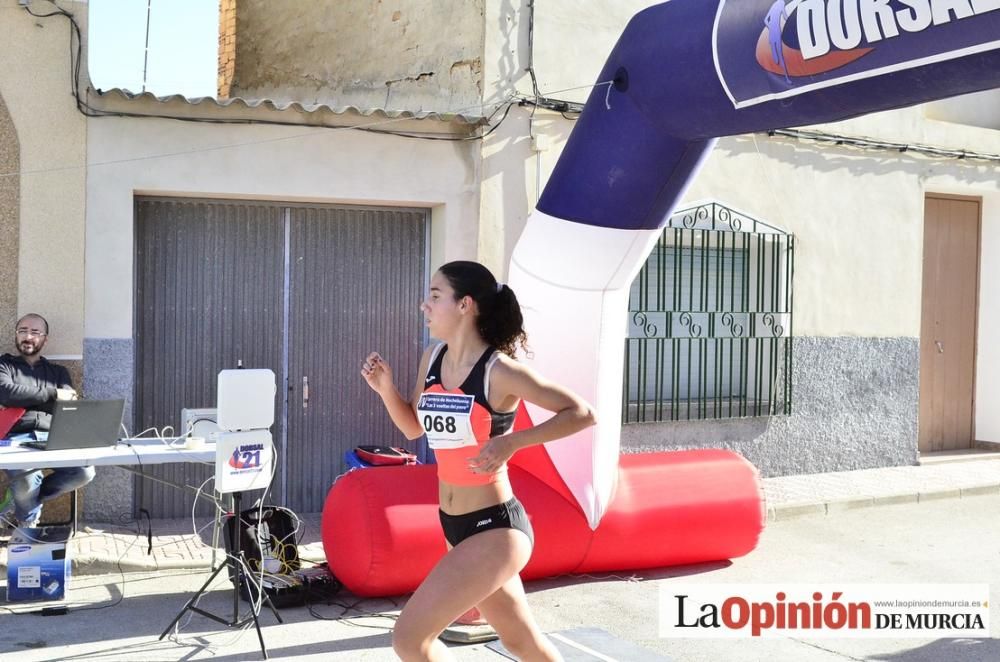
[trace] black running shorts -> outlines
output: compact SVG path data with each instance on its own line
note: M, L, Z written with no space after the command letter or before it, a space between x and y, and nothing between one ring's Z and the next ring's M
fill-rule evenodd
M494 529L507 528L519 530L526 533L533 548L534 542L533 531L525 510L520 502L515 496L500 504L460 515L450 515L439 510L439 515L443 531L448 542L454 547L458 546L462 541L478 533Z

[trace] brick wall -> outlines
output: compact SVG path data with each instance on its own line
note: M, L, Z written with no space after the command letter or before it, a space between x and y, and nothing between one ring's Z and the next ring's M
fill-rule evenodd
M235 70L236 44L236 0L220 0L219 21L218 77L217 90L217 98L221 100L229 98Z

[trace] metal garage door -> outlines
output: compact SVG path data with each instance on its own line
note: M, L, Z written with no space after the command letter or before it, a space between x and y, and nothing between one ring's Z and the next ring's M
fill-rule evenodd
M300 206L244 202L141 198L136 202L136 425L138 429L178 424L181 407L214 407L216 374L222 369L242 366L273 369L279 382L272 433L280 453L272 500L300 512L320 511L331 481L345 469L342 453L360 443L398 443L402 439L382 410L380 402L359 376L360 361L368 351L377 350L392 361L400 388L410 389L425 338L417 306L426 284L427 210ZM136 509L145 508L155 517L175 517L190 513L191 496L150 480L136 485ZM212 476L212 469L178 465L145 469L148 475L196 485Z

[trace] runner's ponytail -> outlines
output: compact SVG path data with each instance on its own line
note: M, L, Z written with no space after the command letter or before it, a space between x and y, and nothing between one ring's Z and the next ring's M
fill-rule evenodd
M455 261L443 265L439 270L448 280L455 293L456 300L469 296L476 302L478 308L477 329L485 342L511 357L515 357L518 345L527 352L527 337L523 327L523 318L520 306L516 296L512 289L504 283L499 283L490 271L484 266L476 262L466 261Z

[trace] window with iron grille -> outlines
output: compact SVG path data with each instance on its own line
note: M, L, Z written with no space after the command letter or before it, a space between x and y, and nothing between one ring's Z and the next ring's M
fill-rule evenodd
M623 423L746 417L791 413L792 319L792 278L794 262L794 236L715 202L674 213L631 288L629 303L629 332L626 340Z

